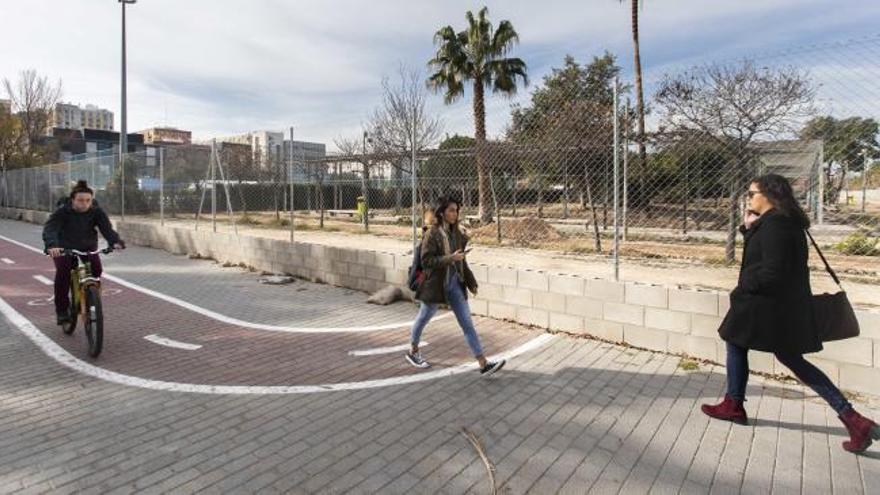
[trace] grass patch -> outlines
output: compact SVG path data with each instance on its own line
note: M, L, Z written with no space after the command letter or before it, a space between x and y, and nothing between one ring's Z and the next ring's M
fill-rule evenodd
M689 359L685 358L681 358L678 364L678 368L687 371L695 371L699 370L699 365L696 361Z
M842 390L842 393L847 400L854 402L864 402L864 397L858 393L846 390Z
M243 215L237 219L237 224L245 226L251 225L249 226L258 226L262 225L258 218L252 217L248 215Z

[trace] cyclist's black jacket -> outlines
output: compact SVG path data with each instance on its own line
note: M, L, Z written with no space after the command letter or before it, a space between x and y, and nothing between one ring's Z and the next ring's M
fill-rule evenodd
M43 238L46 249L57 247L87 251L94 251L98 249L98 237L96 227L111 246L120 242L120 237L114 229L106 213L94 201L91 208L85 212L79 213L73 209L70 198L63 202L59 202L59 206L44 225L43 232Z

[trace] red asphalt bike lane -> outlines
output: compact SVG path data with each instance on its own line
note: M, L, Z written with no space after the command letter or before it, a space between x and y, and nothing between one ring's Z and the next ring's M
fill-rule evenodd
M0 298L27 319L43 334L79 360L109 371L150 380L207 385L258 386L289 386L346 383L406 377L426 371L409 366L403 358L403 351L363 356L351 356L348 352L409 344L409 329L405 327L365 332L296 333L255 329L226 323L109 280L103 279L104 349L97 359L88 358L81 321L72 335L65 335L55 323L54 305L51 300L53 288L35 279L36 274L54 280L54 266L48 257L0 239L0 257L13 260L14 264L0 263ZM454 317L430 322L422 337L431 343L423 350L435 371L474 361ZM491 355L514 349L542 333L513 324L479 317L473 317L484 348ZM202 347L195 350L166 347L144 339L148 334ZM228 295L231 300L238 294L231 288ZM125 256L124 250L110 256ZM413 307L413 320L418 311Z

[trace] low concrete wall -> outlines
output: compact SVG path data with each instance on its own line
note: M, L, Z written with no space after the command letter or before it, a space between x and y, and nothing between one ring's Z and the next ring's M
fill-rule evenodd
M619 282L523 269L475 264L472 268L480 285L479 294L471 300L472 311L477 314L543 328L593 336L649 349L683 354L722 363L725 359L724 343L717 337L717 329L728 308L728 293ZM221 262L244 263L261 270L289 274L318 282L371 292L390 284L403 285L412 259L407 255L252 237L240 237L230 234L159 226L153 223L127 222L119 226L120 233L128 242L181 254L200 254ZM880 394L880 312L856 311L863 331L859 338L826 344L825 351L810 356L810 360L822 369L843 389ZM749 366L756 371L789 375L788 370L767 353L752 352ZM32 222L44 222L48 214L42 212L13 210L11 217Z
M49 216L49 212L11 208L0 208L0 216L26 222L42 224L46 222Z

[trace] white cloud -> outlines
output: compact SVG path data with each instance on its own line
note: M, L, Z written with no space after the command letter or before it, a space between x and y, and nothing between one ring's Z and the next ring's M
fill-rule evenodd
M280 0L142 0L128 8L129 100L129 129L165 123L193 130L198 138L264 128L284 129L294 124L302 137L330 142L335 135L355 131L378 100L380 77L394 72L400 61L421 69L433 52L432 33L445 24L462 29L466 9L478 10L484 2L408 0L314 0L293 2ZM640 13L644 60L647 71L685 59L760 47L762 42L798 41L808 32L832 33L849 25L875 26L880 18L880 6L856 0L785 0L709 2L702 0L646 0ZM118 113L119 104L120 4L107 0L3 0L0 4L0 43L7 48L0 60L0 77L15 77L18 71L31 67L52 78L64 78L65 100L102 105ZM583 60L607 48L616 51L624 68L631 62L629 2L566 0L525 1L495 0L488 3L492 20L510 19L521 35L521 45L513 52L528 62L534 84L568 52ZM446 107L438 95L430 105L446 118L448 132L473 132L470 98ZM511 100L492 96L487 103L489 134L498 136L506 124ZM530 90L524 90L517 99L526 99ZM863 14L853 17L853 8Z

